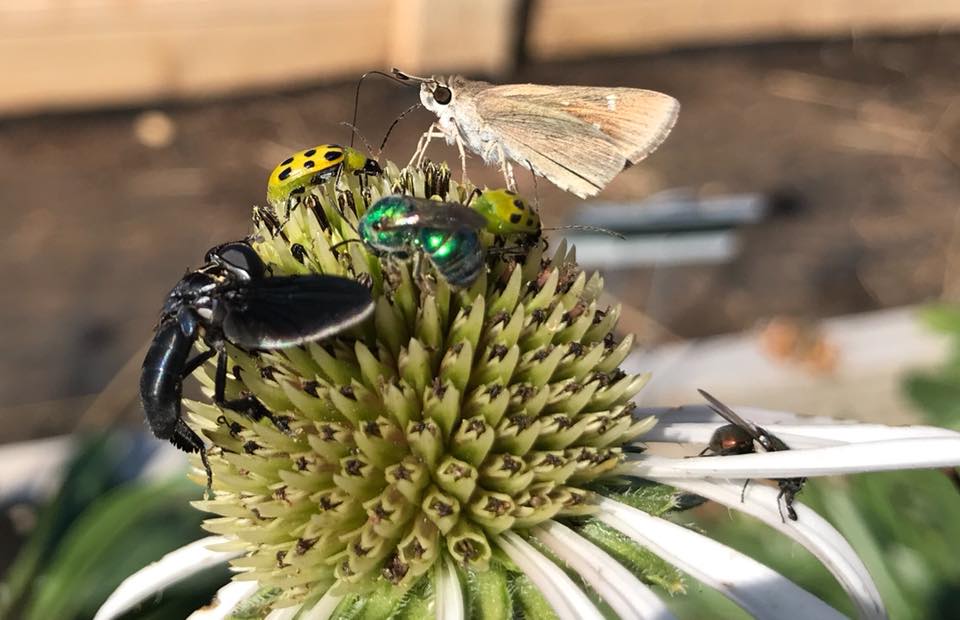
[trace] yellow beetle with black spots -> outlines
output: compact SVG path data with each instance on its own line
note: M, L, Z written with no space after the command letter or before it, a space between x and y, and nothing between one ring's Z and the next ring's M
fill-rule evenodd
M342 172L369 175L382 174L382 169L378 163L355 149L332 144L318 146L295 153L279 164L269 176L267 191L267 201L273 205L282 204L291 196L303 193L310 186L320 184Z
M487 189L477 194L470 202L468 206L482 215L487 221L486 230L497 235L536 234L541 231L541 223L538 213L524 200L515 192L505 189Z

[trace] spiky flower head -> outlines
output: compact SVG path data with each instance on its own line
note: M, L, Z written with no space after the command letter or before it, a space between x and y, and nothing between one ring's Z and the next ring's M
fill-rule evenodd
M445 165L400 171L391 163L382 176L361 179L350 174L312 189L285 212L256 211L252 243L275 275L318 273L344 275L368 283L377 304L373 319L348 333L298 348L255 353L229 348L232 369L227 395L245 392L256 396L273 414L257 421L204 402L188 402L192 423L212 443L213 497L196 505L220 516L206 521L206 530L228 537L227 548L245 553L233 562L240 580L255 580L268 591L267 609L315 599L333 586L360 599L407 591L432 568L449 559L470 582L487 573L505 574L495 539L509 531L524 531L553 518L586 516L595 508L591 484L623 461L623 445L653 426L652 418L636 419L631 401L647 379L618 369L633 344L631 336L618 341L613 334L619 308L600 307L601 277L578 269L573 251L560 242L551 253L542 241L487 251L487 270L468 289L455 290L428 268L417 274L412 261L376 256L356 240L358 220L368 206L385 194L403 194L466 203L473 187L452 182ZM212 391L212 366L202 381Z

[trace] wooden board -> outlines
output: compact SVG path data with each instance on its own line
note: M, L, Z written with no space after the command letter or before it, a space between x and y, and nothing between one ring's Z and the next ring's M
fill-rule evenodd
M902 33L960 27L960 3L955 0L870 0L590 0L539 0L534 6L528 41L528 52L535 60L571 57L592 53L620 53L753 40L777 40L793 37L812 37L876 33Z

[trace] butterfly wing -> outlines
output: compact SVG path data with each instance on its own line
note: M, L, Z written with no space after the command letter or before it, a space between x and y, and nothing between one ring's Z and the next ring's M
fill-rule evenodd
M474 96L478 115L500 141L511 158L530 166L560 187L583 197L594 195L628 164L640 161L664 141L676 120L680 105L672 97L653 91L625 88L605 88L522 84L495 86L479 90Z
M227 313L223 323L224 334L229 341L241 347L253 349L270 349L290 347L329 337L362 321L372 313L374 304L368 288L354 280L328 275L267 277L244 284L230 294L227 303Z

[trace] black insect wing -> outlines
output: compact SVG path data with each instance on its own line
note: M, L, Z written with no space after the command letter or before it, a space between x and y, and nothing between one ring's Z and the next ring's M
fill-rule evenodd
M251 349L278 349L298 345L332 336L361 322L373 313L374 303L368 288L354 280L328 275L270 277L246 282L236 282L223 292L219 301L223 310L222 331L226 340L242 348Z

